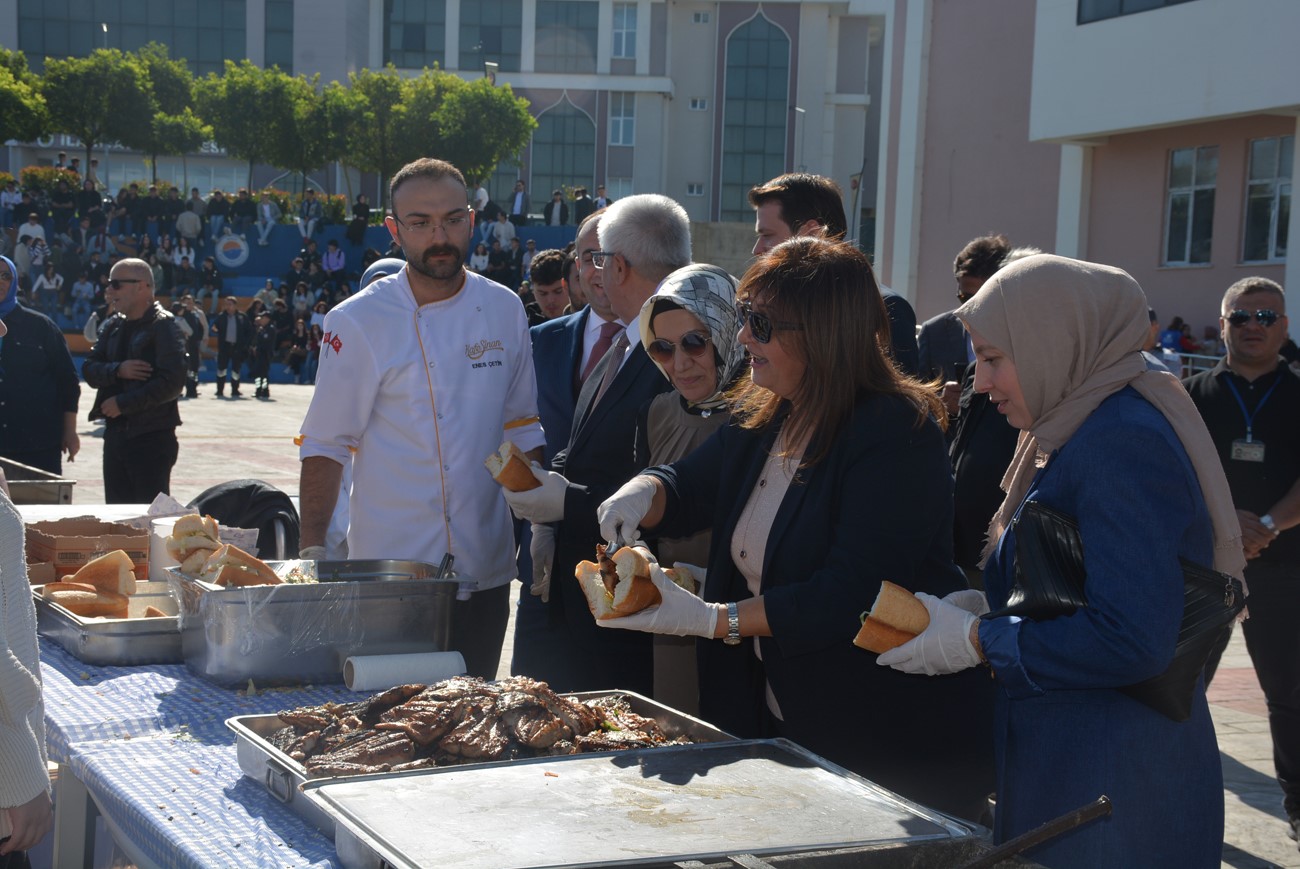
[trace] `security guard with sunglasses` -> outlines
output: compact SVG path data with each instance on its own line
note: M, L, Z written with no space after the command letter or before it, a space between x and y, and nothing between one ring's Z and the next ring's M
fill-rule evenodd
M1252 276L1231 284L1223 299L1220 326L1228 355L1214 368L1184 381L1218 449L1241 524L1248 565L1245 574L1249 589L1249 618L1243 625L1247 646L1268 702L1276 772L1283 791L1293 839L1300 833L1300 629L1300 470L1300 377L1278 353L1288 336L1284 289L1275 282ZM1207 668L1207 682L1217 665L1219 649Z

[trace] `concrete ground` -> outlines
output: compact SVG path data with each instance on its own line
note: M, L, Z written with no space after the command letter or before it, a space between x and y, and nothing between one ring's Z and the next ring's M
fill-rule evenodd
M1209 696L1219 739L1225 784L1226 827L1222 866L1238 869L1262 869L1266 867L1300 867L1300 854L1295 843L1287 838L1280 791L1275 781L1265 704L1241 635L1237 630L1222 662ZM293 441L314 390L312 386L273 385L271 400L250 399L251 386L244 387L245 397L216 399L213 383L202 384L200 398L181 402L183 425L179 430L180 456L172 477L172 494L185 503L213 484L239 478L258 478L297 496L299 462ZM90 505L104 502L102 478L102 427L85 421L94 392L83 386L80 416L81 453L73 464L65 464L65 476L77 479L73 502ZM499 675L507 675L512 649L513 630L508 633Z

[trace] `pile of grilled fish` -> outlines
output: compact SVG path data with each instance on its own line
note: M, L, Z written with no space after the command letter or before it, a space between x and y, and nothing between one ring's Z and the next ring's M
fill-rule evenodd
M417 684L398 686L356 703L304 707L278 713L285 725L268 739L276 748L303 764L309 778L354 775L469 763L684 744L691 740L666 735L657 722L631 712L627 699L613 694L584 702L557 695L544 683L520 676L492 682L472 677L458 677L428 686Z

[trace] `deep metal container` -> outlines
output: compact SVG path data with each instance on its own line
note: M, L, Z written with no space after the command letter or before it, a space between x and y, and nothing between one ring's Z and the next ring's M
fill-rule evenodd
M0 457L0 467L8 482L11 499L16 505L47 504L71 504L75 481L4 457Z
M318 804L303 797L300 787L309 779L305 767L270 743L269 737L284 726L278 715L252 715L229 718L226 726L236 734L238 763L245 775L261 783L267 791L328 836L333 837L335 832L334 820L325 813ZM601 691L570 694L565 696L584 701L615 695L626 697L632 712L655 721L670 738L684 736L696 743L712 743L735 740L732 736L705 722L633 692L623 691Z
M182 662L182 647L177 615L178 608L166 582L138 582L136 593L129 597L128 619L95 618L85 619L40 596L41 587L34 587L38 633L56 642L76 658L88 664L99 666L130 666L150 664L173 664ZM168 614L164 617L144 617L144 610L151 605Z
M169 582L179 605L182 654L188 667L202 677L223 686L242 686L251 679L258 687L342 681L343 663L348 656L447 651L450 634L451 607L464 576L436 580L437 566L421 562L389 560L292 563L317 573L320 582L219 589L168 568ZM271 568L282 574L290 563L271 562Z

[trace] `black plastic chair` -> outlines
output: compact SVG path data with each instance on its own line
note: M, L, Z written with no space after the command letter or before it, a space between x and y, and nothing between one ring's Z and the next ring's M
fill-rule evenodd
M258 529L258 556L264 559L284 560L298 557L299 549L300 522L298 512L286 493L262 481L254 479L242 479L219 484L204 491L187 505L203 514L211 515L224 525L241 528Z

